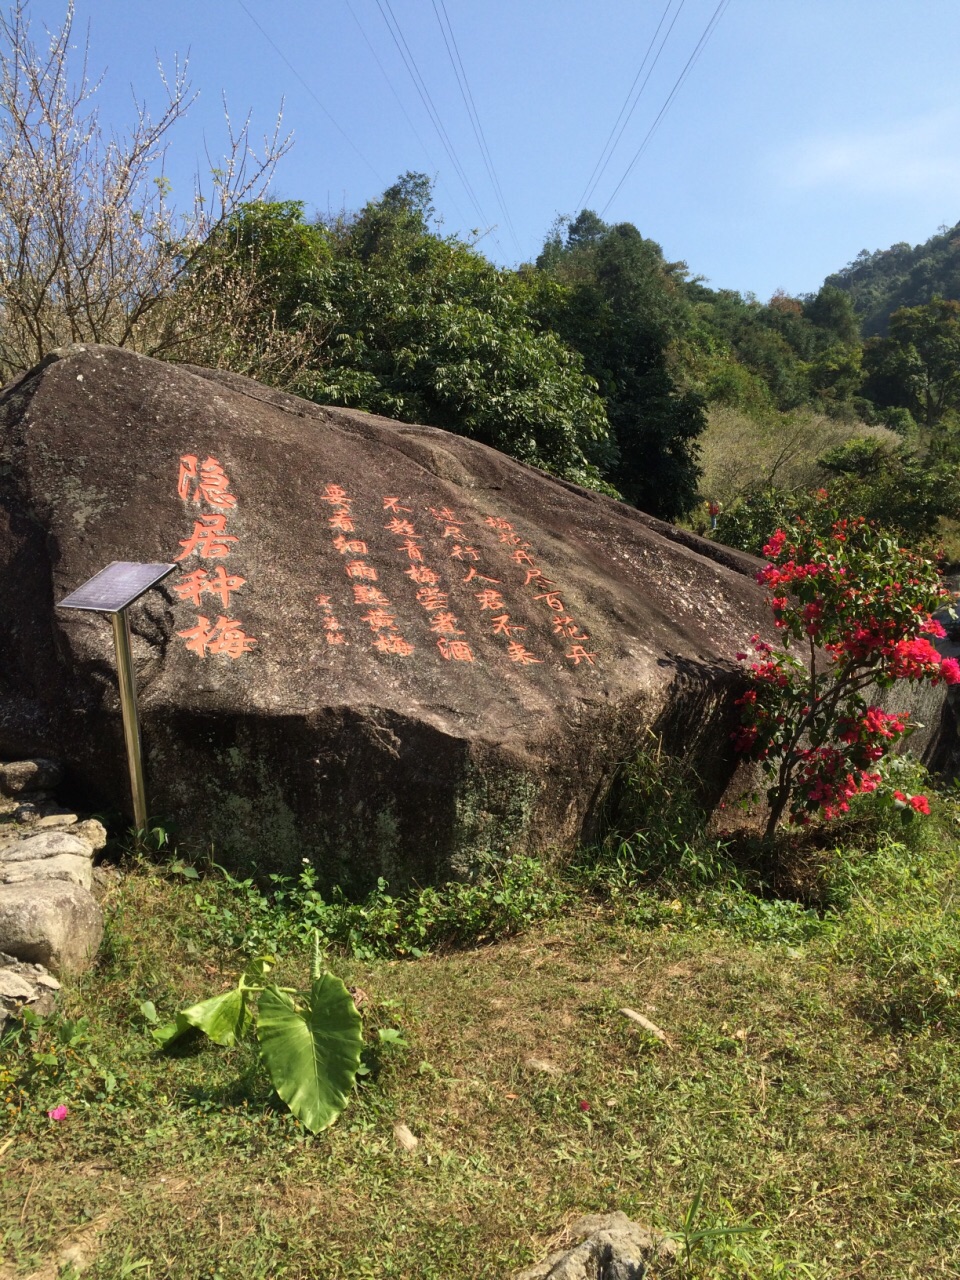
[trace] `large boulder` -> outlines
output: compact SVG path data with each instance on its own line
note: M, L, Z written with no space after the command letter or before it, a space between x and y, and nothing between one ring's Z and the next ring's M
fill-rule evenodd
M128 787L110 627L100 615L57 611L56 603L112 560L176 561L177 572L130 609L151 813L175 820L180 845L235 864L292 869L309 857L327 880L358 885L381 873L392 883L467 871L479 856L572 845L594 834L619 763L645 743L683 751L702 778L706 801L716 800L730 779L731 694L740 681L732 656L770 617L750 560L444 431L313 405L238 377L160 363L109 347L73 347L56 354L0 394L0 756L53 755L66 761L70 779L114 806L128 807Z

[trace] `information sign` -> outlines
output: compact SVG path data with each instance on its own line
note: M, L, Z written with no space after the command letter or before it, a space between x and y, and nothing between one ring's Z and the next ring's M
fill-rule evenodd
M106 613L118 613L136 600L148 590L174 571L176 564L160 563L112 562L60 602L57 607Z
M138 831L143 831L147 823L147 809L129 623L127 607L175 570L176 564L162 563L112 562L59 603L60 608L97 612L111 615L125 741L126 745L135 819Z

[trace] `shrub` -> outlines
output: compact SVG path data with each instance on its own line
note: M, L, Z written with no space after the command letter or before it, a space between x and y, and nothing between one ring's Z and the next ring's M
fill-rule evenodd
M930 614L945 594L935 567L859 518L835 520L825 537L804 520L777 530L763 549L770 561L758 574L758 580L772 591L773 622L786 641L781 651L754 635L748 689L740 696L741 724L735 735L736 749L761 763L771 782L766 794L771 808L765 835L769 841L785 809L795 822L804 823L818 810L827 819L847 811L852 795L876 791L882 779L876 765L911 728L906 717L867 703L867 690L888 688L901 680L960 683L960 666L955 659L942 660L929 638L945 634ZM926 797L895 790L886 798L905 813L928 811ZM788 651L793 642L804 649L803 659Z

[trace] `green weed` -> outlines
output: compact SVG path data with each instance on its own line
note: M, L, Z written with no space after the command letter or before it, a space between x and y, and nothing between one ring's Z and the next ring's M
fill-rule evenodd
M363 900L352 901L336 888L326 897L318 890L315 869L306 862L297 880L274 875L265 890L252 877L239 881L223 870L221 874L230 894L210 897L198 890L194 903L212 942L237 948L249 954L287 949L290 945L305 945L316 930L324 946L366 961L389 956L417 958L439 947L482 943L509 936L539 920L560 913L573 899L572 892L541 859L517 857L484 867L472 881L459 881L392 894L383 878Z

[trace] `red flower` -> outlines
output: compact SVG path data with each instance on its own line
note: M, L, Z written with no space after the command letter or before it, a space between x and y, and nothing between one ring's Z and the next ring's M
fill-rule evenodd
M930 809L929 802L925 796L921 795L915 795L910 798L909 802L912 808L917 812L923 814L930 814Z
M763 548L763 554L769 559L773 559L778 556L786 540L786 534L782 529L778 529Z

